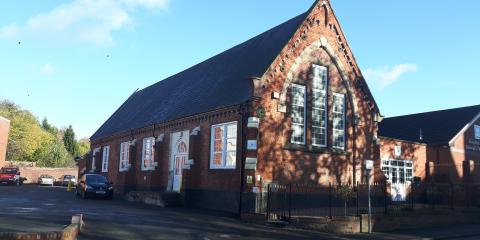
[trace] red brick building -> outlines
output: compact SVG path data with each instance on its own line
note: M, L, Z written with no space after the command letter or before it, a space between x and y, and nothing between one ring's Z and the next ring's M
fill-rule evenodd
M8 136L10 125L10 121L7 119L0 116L0 167L4 166L5 164L7 147L8 143Z
M364 160L375 158L376 152L375 138L379 111L364 79L338 22L328 1L317 1L308 11L247 41L194 66L131 95L91 137L91 152L78 169L105 174L115 183L117 194L123 194L131 190L168 191L182 192L188 205L233 212L238 212L244 201L253 201L249 194L260 191L269 183L354 183L365 178Z
M422 182L448 183L459 184L463 183L470 184L480 184L480 173L478 169L480 162L480 105L438 111L414 114L383 119L379 125L380 147L380 166L392 186L396 184L400 185L405 184L409 185L415 177ZM401 195L406 193L398 193Z

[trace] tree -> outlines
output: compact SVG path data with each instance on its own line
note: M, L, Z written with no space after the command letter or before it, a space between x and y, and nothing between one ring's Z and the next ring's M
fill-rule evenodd
M347 201L351 199L355 193L352 187L347 185L342 185L337 187L336 195L342 199L344 200L344 216L347 216Z
M30 111L21 109L19 106L8 100L2 100L0 103L0 115L10 120L10 129L7 150L7 161L36 161L33 157L33 152L38 148L42 142L53 139L51 134L43 129L35 116Z
M57 128L53 126L49 123L48 122L47 118L45 117L42 122L42 128L44 129L48 132L55 136L57 136L58 132L58 129Z
M66 149L71 156L76 156L74 155L78 154L78 148L77 143L75 139L75 134L73 129L71 125L69 125L69 127L65 130L63 138L63 142Z
M45 117L41 123L29 110L20 109L21 107L8 100L0 100L0 115L10 120L10 127L7 150L7 161L28 161L37 162L38 166L51 167L73 166L75 164L72 157L66 149L64 142L64 132L50 124ZM70 143L69 148L70 146L74 155L77 151L78 147L72 127L66 130L68 132L66 142Z
M41 147L35 150L33 156L36 161L38 166L43 167L66 167L73 166L74 163L69 154L65 148L63 142L57 139L50 139L52 140L42 142Z
M78 146L78 154L75 155L75 157L81 157L85 155L89 150L90 149L90 145L89 140L84 138L85 139L80 139L77 144Z

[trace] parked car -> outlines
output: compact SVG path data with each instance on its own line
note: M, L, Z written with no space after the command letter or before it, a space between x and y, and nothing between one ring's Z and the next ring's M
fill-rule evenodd
M108 181L108 180L105 176L97 174L84 174L80 179L77 185L76 190L76 194L84 199L90 197L97 197L109 199L113 199L113 188L112 183Z
M71 182L73 187L74 186L75 186L77 182L76 181L76 177L73 175L63 175L63 176L59 178L58 186L59 185L64 186L68 186L68 183Z
M26 178L20 176L20 171L18 167L2 167L0 170L0 184L17 185L22 185Z
M38 184L41 185L48 185L53 186L55 181L53 177L50 175L43 174L45 175L41 175L38 179Z

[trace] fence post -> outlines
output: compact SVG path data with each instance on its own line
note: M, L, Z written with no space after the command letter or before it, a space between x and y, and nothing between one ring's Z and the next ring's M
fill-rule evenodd
M258 212L256 213L262 214L264 211L264 201L263 203L264 187L262 181L262 179L260 179L260 200L259 198L260 203L259 205Z
M359 184L357 180L356 185L356 215L359 216L360 216L359 211Z
M266 219L268 222L270 214L270 210L271 194L271 188L269 183L267 186L267 191L266 208Z
M387 179L385 179L384 184L384 210L385 214L389 213L388 212L388 204L387 189Z
M330 181L329 184L329 218L332 219L332 185Z
M453 209L454 209L454 197L453 199L454 191L454 186L452 182L450 185L450 208Z
M291 223L291 218L292 202L292 185L290 182L289 187L289 207L288 218L289 223Z
M412 183L410 183L410 190L411 202L411 206L412 210L416 209L414 207L414 187Z

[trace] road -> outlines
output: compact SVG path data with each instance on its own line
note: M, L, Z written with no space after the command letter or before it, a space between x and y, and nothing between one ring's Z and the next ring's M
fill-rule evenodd
M0 231L43 230L57 229L68 224L72 214L83 213L86 226L79 239L199 239L203 240L228 239L382 239L430 239L433 235L447 237L446 239L457 239L441 233L445 228L429 231L425 230L421 233L417 231L403 232L399 234L377 234L369 235L363 234L351 235L329 234L297 229L271 227L255 224L249 224L231 216L194 209L184 208L162 208L154 206L132 203L120 199L108 200L86 200L77 198L63 187L44 187L23 185L25 186L0 186ZM464 226L462 239L480 239L480 232L478 226Z

